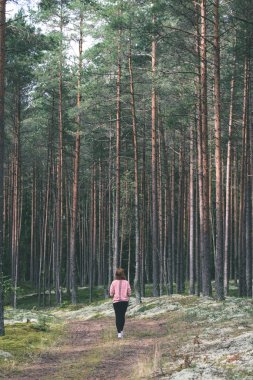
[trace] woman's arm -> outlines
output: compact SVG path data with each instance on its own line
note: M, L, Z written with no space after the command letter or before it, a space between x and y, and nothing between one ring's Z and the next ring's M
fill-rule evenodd
M131 294L131 288L129 283L128 281L127 292L127 294L130 298Z
M110 291L109 294L110 292L110 297L113 297L115 293L114 283L112 282L111 286L110 287Z

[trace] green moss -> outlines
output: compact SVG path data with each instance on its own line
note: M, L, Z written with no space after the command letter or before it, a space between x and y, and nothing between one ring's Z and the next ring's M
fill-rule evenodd
M253 372L251 371L245 370L247 369L242 370L234 369L236 368L226 369L226 378L230 380L251 380L253 377Z
M178 303L182 306L191 306L196 303L199 299L197 296L192 296L188 295L187 297L179 298L175 301Z
M62 325L54 325L52 329L48 324L46 332L37 328L36 324L30 323L23 324L25 323L17 323L13 325L7 325L5 329L5 336L0 337L0 350L6 351L13 355L15 362L20 362L37 353L48 347L54 343L61 334L62 329Z
M148 310L150 310L157 307L157 305L155 304L145 304L138 309L138 313L140 313L144 312Z

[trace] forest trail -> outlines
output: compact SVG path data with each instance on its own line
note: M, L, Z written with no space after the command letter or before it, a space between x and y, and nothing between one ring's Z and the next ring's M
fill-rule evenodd
M175 295L175 296L146 299L141 305L130 303L127 313L125 329L125 336L122 340L117 338L114 316L110 302L89 306L73 311L56 311L54 320L65 320L63 333L59 334L54 344L45 348L45 343L41 345L40 354L36 354L32 346L24 357L30 353L29 359L21 365L20 361L13 361L6 370L5 375L0 370L0 378L5 378L9 380L47 380L51 379L60 380L68 379L77 380L117 380L121 379L132 380L168 379L173 380L230 380L234 379L253 380L253 339L252 300L229 298L222 303L211 299ZM52 329L57 332L56 325L52 324ZM48 339L45 334L41 339Z
M161 337L167 333L167 325L166 320L158 319L139 320L131 318L127 319L125 329L125 336L122 340L117 338L113 318L103 318L83 321L77 320L72 320L66 324L67 332L63 340L56 343L56 345L45 352L18 371L14 376L8 377L9 380L27 379L28 380L66 379L81 380L124 379L134 379L134 372L138 367L138 363L142 363L150 358L152 361L156 351L158 338L160 343Z

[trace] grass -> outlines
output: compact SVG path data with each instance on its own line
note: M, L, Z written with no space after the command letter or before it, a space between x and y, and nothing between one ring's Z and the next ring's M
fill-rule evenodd
M144 312L148 310L150 310L157 307L157 305L155 304L145 304L138 309L138 313L140 313Z
M101 339L99 345L91 343L84 355L79 355L65 359L58 368L54 378L61 380L67 372L69 379L82 380L101 370L98 364L109 362L117 350L117 355L129 342L142 342L148 345L154 343L153 352L147 357L137 356L138 360L132 378L147 380L163 374L168 375L186 368L193 368L198 362L198 356L202 347L202 339L218 339L210 331L231 326L230 316L239 316L231 321L234 327L233 337L242 332L236 327L243 324L249 329L252 316L252 301L243 299L228 299L224 302L217 302L211 299L200 299L194 296L184 297L176 297L172 298L163 297L156 303L153 299L140 305L138 315L159 306L160 302L175 302L180 304L182 308L167 312L161 316L152 316L152 320L157 320L157 327L150 328L145 327L145 320L142 328L134 329L127 334L126 339L115 345L116 336L113 318L105 330L101 332ZM6 325L6 336L0 339L0 349L10 352L15 358L6 360L0 359L0 365L4 369L3 373L11 373L11 369L15 366L22 369L22 363L26 362L44 350L48 351L49 347L63 337L62 326L54 326L55 321L52 317L47 319L42 312L37 312L40 316L37 323L17 323L11 326ZM232 363L225 366L221 363L218 367L225 373L231 374L229 379L249 379L253 372L232 368ZM103 294L103 288L97 288L96 290L93 304L99 304L104 301ZM70 305L66 300L62 306L64 316L64 310L77 310L80 305ZM79 289L84 299L89 295L89 289ZM244 312L246 318L241 321L240 312ZM98 311L94 318L99 318L103 315ZM201 342L196 344L195 338Z
M22 365L22 363L27 361L42 352L46 350L57 342L63 335L63 328L62 324L56 324L52 325L47 323L44 319L34 324L30 322L26 323L18 323L11 325L7 325L5 328L5 336L0 337L0 349L11 354L13 358L6 360L0 357L0 366L2 371L10 370L11 368Z

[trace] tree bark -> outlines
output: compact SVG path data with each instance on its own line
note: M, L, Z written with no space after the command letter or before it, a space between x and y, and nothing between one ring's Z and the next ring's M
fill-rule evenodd
M190 174L189 182L190 180L189 189L189 291L191 295L195 295L195 249L194 251L195 246L194 241L195 243L195 227L194 223L196 216L194 200L194 133L193 124L190 127L190 171L189 176Z
M78 197L79 175L80 144L80 116L81 94L81 77L82 65L83 43L83 14L80 10L80 25L79 48L79 60L78 64L77 87L77 110L78 114L76 120L77 127L75 145L75 154L74 163L73 180L72 201L71 220L70 243L70 278L71 300L72 304L77 304L77 290L76 267L76 239L77 229Z
M4 107L5 85L5 76L4 72L5 64L5 32L6 0L0 0L0 336L3 336L5 333L4 323L3 286L3 254L4 246L3 223L3 210L4 188L4 140L5 122L4 118L5 112Z
M152 100L151 102L152 112L151 116L152 120L151 143L152 147L151 158L151 165L152 187L152 248L153 280L153 296L159 296L159 266L158 239L157 211L157 163L156 152L157 148L156 137L156 88L155 84L156 66L156 49L157 43L155 38L153 35L152 44ZM153 17L153 24L155 24L155 17Z
M231 204L231 183L232 179L231 178L232 156L232 147L233 119L234 97L235 73L233 72L230 88L230 99L229 122L228 140L227 151L226 178L225 201L225 220L224 257L224 292L225 296L228 295L229 289L230 267L231 248L230 229L232 213ZM234 60L234 70L235 72L235 58Z
M221 100L220 95L220 53L219 30L219 0L215 0L214 3L214 101L215 123L215 157L216 197L216 249L215 272L215 277L216 295L219 301L224 299L224 274L223 251L223 208L222 185L222 173L221 150L221 138L220 115Z
M115 167L116 173L116 179L115 202L115 206L114 229L114 243L113 266L113 273L115 274L117 268L119 264L119 236L120 214L120 183L121 185L120 176L120 165L121 143L120 145L121 137L121 30L119 30L118 35L118 57L117 72L116 95L116 169Z
M61 288L60 268L61 264L62 252L62 227L63 205L63 131L62 108L62 88L63 84L62 71L63 60L62 53L62 43L60 49L59 65L58 82L58 146L57 169L57 190L56 213L56 236L55 259L55 286L56 300L57 304L61 304L62 299ZM62 37L63 23L63 17L62 0L61 0L60 7L60 32Z
M130 89L130 97L132 120L133 146L134 152L134 174L135 182L134 197L135 219L135 270L134 285L136 300L137 304L141 303L140 278L140 243L139 210L139 185L138 162L138 152L137 129L136 119L135 102L134 81L133 77L132 56L131 45L131 41L130 39L129 48L129 57L128 61L129 65Z
M203 190L203 204L199 206L202 207L203 222L202 235L202 248L201 252L202 256L202 288L203 296L211 296L212 292L211 283L210 258L210 234L209 211L209 183L208 160L208 135L207 112L208 112L207 105L207 76L206 33L206 0L201 0L200 6L201 16L200 50L201 60L201 144L202 166Z

